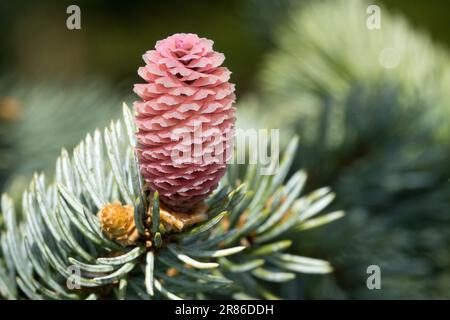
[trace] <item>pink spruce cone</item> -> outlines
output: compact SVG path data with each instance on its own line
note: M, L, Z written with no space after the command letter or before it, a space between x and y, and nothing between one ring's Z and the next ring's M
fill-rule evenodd
M171 209L179 211L188 211L205 198L216 188L226 169L226 164L231 156L232 141L234 136L235 109L232 105L235 99L234 85L228 82L231 72L226 68L220 66L224 60L224 54L213 51L213 41L190 34L176 34L156 43L155 50L147 51L143 56L146 65L139 68L138 73L147 83L134 85L134 90L143 100L135 103L138 145L137 150L139 156L141 173L151 190L158 191L162 202Z

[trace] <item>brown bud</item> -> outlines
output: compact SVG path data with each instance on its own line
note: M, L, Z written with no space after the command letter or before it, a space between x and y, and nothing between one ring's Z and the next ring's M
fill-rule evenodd
M136 228L134 220L134 208L130 205L123 205L116 201L114 204L106 204L98 213L101 229L108 237L122 245L127 246L136 244L139 237L139 234Z

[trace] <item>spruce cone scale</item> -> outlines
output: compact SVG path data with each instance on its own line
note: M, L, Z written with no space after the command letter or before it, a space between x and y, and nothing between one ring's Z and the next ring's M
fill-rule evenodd
M141 172L150 189L158 191L161 199L170 209L181 211L188 211L205 198L214 190L225 172L227 162L231 156L232 141L234 137L235 109L232 105L235 99L234 85L229 82L231 72L227 68L219 66L224 62L224 55L212 50L213 41L190 34L176 34L156 43L155 50L148 51L143 57L146 65L139 68L138 73L147 83L135 85L134 90L143 100L133 103L137 113L136 120L138 131L136 135L138 143L137 151L139 156Z

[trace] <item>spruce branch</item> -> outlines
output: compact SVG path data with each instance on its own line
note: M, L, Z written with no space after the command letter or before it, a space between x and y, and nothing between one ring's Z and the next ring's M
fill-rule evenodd
M47 183L44 174L35 174L28 189L23 193L21 207L17 212L13 202L7 194L2 195L1 208L3 222L1 226L0 295L7 299L93 299L106 298L129 299L233 298L278 298L265 286L267 282L284 282L293 279L297 273L326 273L333 270L327 261L298 256L287 253L292 241L286 240L286 232L297 232L329 222L341 216L341 211L316 217L334 196L327 188L303 196L299 196L307 175L303 172L296 173L284 184L297 144L295 137L288 146L277 174L270 176L258 175L258 165L248 165L244 176L240 178L238 165L230 165L228 177L223 178L218 189L207 200L206 220L184 229L180 232L166 230L162 217L156 217L162 212L156 192L151 200L147 191L143 190L134 152L135 142L133 115L124 103L122 121L113 121L103 134L98 130L88 135L74 150L72 157L63 149L56 163L55 181ZM140 236L134 243L125 243L104 234L97 213L113 203L135 207L131 214ZM149 213L152 223L146 223Z

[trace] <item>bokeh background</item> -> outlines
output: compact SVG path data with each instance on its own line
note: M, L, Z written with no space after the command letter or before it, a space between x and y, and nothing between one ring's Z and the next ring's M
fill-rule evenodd
M133 102L132 85L140 81L135 71L143 63L140 56L158 40L177 32L192 32L214 40L216 50L224 53L238 93L239 125L281 129L281 139L286 142L294 132L300 135L300 149L294 166L305 168L309 172L308 189L330 185L338 195L333 207L346 210L346 217L320 230L311 230L294 241L299 254L330 260L336 271L328 276L304 276L277 289L283 297L293 299L363 299L450 298L450 30L448 1L392 0L366 2L362 0L287 0L167 1L45 0L0 1L0 190L9 190L17 198L34 171L52 171L54 160L62 147L70 150L88 131L105 125L120 114L122 101ZM67 30L66 7L76 3L81 9L82 30ZM382 273L382 290L368 290L366 267L373 264L380 265ZM366 8L370 3L381 6L381 30L368 30Z

